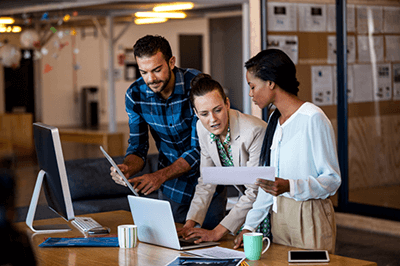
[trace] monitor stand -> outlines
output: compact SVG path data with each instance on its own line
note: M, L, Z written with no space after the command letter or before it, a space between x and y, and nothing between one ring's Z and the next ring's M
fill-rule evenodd
M26 219L26 223L27 225L33 232L38 233L57 233L71 231L71 228L66 224L43 225L37 225L33 228L33 223L36 210L43 181L46 172L42 170L40 170L39 174L38 174L36 183L27 215Z

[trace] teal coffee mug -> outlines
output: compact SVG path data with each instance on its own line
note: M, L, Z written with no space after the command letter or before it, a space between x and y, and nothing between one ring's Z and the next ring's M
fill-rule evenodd
M268 249L270 245L270 241L268 237L263 237L263 233L244 233L243 236L244 249L246 258L250 260L259 260L261 255L265 253ZM264 240L267 240L267 244L266 249L262 250Z

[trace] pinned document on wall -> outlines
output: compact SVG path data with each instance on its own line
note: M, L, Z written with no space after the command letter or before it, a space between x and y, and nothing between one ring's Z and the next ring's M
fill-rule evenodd
M319 106L331 105L334 103L333 98L333 80L332 73L333 71L332 66L311 66L312 89L312 99L313 103Z
M376 86L374 86L374 100L376 101L380 101L391 100L392 97L391 68L390 64L380 64L376 65L376 73L372 73L376 75L377 79Z
M354 102L354 76L353 65L348 65L347 70L347 83L346 81L347 87L347 102L349 103ZM338 91L337 84L337 65L333 66L333 88L334 100L334 104L337 104L338 98L338 94L337 89Z
M326 23L327 19L326 10L326 5L316 4L298 4L299 22L299 31L304 32L322 32L326 31Z
M327 57L328 64L335 64L337 60L337 54L336 50L337 44L337 40L335 35L330 35L332 36L328 36L328 59ZM347 57L348 63L355 63L356 54L355 43L355 36L347 36Z
M298 62L298 36L296 35L291 36L287 35L268 35L267 42L267 46L268 48L272 48L279 49L285 52L294 63L295 64L299 63Z
M293 3L270 2L269 1L267 5L268 13L268 31L297 31L297 5Z
M394 64L393 67L393 100L400 100L400 64Z
M400 33L400 7L384 7L383 10L384 23L383 30L384 33Z
M368 64L357 64L353 66L354 76L354 85L355 83L354 92L354 102L372 102L373 100L373 79L372 77L373 73L372 69L372 65Z
M383 36L377 36L359 35L358 37L357 35L358 61L361 62L383 62L384 58L384 51Z
M359 34L376 33L381 33L383 28L383 10L381 6L358 6L357 9L357 31Z
M398 35L388 35L390 36L385 36L386 56L386 61L400 61L400 48L399 50L400 44L400 36Z
M336 32L336 5L327 5L327 31L330 32ZM346 20L347 28L347 32L355 32L355 6L353 5L347 5L347 22Z

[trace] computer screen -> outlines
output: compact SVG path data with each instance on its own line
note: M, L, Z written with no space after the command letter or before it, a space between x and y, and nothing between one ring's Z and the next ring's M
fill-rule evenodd
M69 225L52 225L51 228L43 228L33 227L34 216L41 188L43 187L48 206L52 210L68 221L74 218L73 207L68 182L59 134L58 128L41 123L34 123L33 126L34 140L39 167L40 169L26 220L27 225L35 232L44 232L48 233L51 231L70 230Z

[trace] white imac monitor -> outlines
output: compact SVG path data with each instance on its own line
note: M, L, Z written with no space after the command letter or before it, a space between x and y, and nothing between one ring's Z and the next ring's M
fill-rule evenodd
M32 231L39 233L51 233L62 232L72 230L67 224L56 224L44 226L38 225L34 227L33 224L35 213L41 189L43 187L48 206L52 210L68 221L74 218L74 213L68 182L59 134L58 128L39 123L33 123L33 127L34 139L38 162L40 169L26 219L26 224L30 227Z

